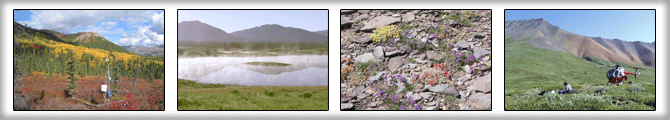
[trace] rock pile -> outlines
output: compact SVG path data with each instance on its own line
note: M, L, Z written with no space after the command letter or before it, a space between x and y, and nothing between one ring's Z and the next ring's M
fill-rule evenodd
M341 25L346 26L341 29L341 89L341 110L491 110L491 11L487 10L348 10L341 12ZM369 36L376 34L374 29L386 25L393 25L402 30L400 37L393 37L381 42L373 42Z

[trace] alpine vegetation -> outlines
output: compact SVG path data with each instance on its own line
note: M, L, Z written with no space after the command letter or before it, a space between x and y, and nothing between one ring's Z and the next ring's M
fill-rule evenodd
M341 10L341 36L340 55L341 61L340 83L341 110L491 110L491 79L491 10Z
M547 11L525 10L506 10L505 14L513 14L505 18L505 74L505 88L504 95L505 110L656 110L655 45L654 34L641 31L654 31L654 10L555 10ZM603 35L600 37L588 37L583 34L592 34ZM608 23L603 25L594 23ZM565 18L578 18L576 19L563 19ZM616 37L616 39L606 39ZM642 41L633 41L638 39Z

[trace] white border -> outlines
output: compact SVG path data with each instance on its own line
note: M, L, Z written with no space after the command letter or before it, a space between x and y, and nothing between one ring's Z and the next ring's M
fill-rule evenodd
M667 25L668 1L655 0L641 1L597 1L575 0L563 2L529 1L466 1L396 0L374 1L370 0L318 1L304 1L300 0L276 2L272 1L243 0L233 1L152 1L142 0L111 2L90 2L82 1L64 2L19 0L21 1L4 1L0 2L2 18L0 24L2 29L1 66L2 83L0 87L1 102L0 107L0 119L30 118L35 119L111 118L116 119L132 118L155 119L185 119L222 118L245 119L251 118L260 119L361 119L410 119L421 118L444 119L488 119L553 118L574 119L578 118L601 119L668 119L667 89L666 74L666 54L667 50L664 46L670 46L667 42ZM492 111L339 111L339 61L340 57L339 48L339 9L493 9L493 23L493 79L493 102ZM165 9L165 28L166 104L166 111L12 111L12 73L12 45L12 9ZM176 106L177 91L176 80L176 51L176 37L177 9L329 9L329 37L330 41L329 50L329 111L177 111ZM504 9L656 9L656 32L657 48L657 85L656 89L657 107L656 111L504 111L503 83L504 73Z

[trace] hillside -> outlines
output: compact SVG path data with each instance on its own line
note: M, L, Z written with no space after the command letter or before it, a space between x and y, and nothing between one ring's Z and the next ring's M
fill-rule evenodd
M79 33L67 35L65 34L58 34L54 35L55 31L41 30L36 30L32 28L21 25L15 22L14 29L14 40L13 53L17 68L31 72L58 73L63 73L66 67L66 61L73 59L78 64L76 74L84 76L93 75L106 75L106 71L98 68L104 68L108 65L105 60L108 58L113 58L117 61L120 68L120 76L129 77L135 75L132 74L134 69L130 67L138 60L143 62L140 68L144 71L134 71L141 74L139 77L152 79L157 78L163 78L164 68L163 66L164 62L161 58L141 57L119 46L110 42L94 33ZM82 39L77 39L71 36L89 36ZM111 54L108 48L113 48Z
M97 33L91 32L80 32L72 34L66 34L52 30L42 29L41 29L37 31L39 31L53 35L59 39L63 40L64 41L72 43L76 45L81 46L92 48L96 48L100 49L133 54L134 53L129 51L125 49L124 49L120 46L111 42L106 39L101 35Z
M279 25L273 24L269 24L256 27L238 31L231 33L230 34L244 39L249 42L324 42L328 40L327 36L322 35L312 32L297 28L288 27L284 27Z
M540 19L505 21L505 37L519 40L529 38L534 38L527 41L533 45L541 48L568 52L575 56L589 60L594 59L600 59L616 63L621 63L635 65L655 66L655 46L651 43L622 41L617 39L614 40L604 39L597 37L591 37L583 36L565 31L557 26L553 25L544 19Z
M63 41L65 40L59 39L61 38L51 33L56 31L48 30L37 30L20 24L16 22L13 22L13 33L14 39L21 38L27 38L35 36L53 40L55 41L73 45L75 45L75 44L68 41Z
M199 21L183 21L178 24L178 41L202 42L231 42L240 41L240 38L231 35L224 31L220 29Z
M651 66L655 66L655 44L653 43L648 43L637 41L633 42L629 42L618 39L607 39L599 37L591 37L592 39L608 49L609 50L615 53L620 55L624 55L628 58L634 59L634 61L641 61L644 65Z
M323 30L319 31L315 31L314 33L315 33L326 36L327 38L328 36L328 30Z
M629 71L634 67L643 67L645 70L640 71L641 75L636 78L631 77L629 80L633 80L635 84L627 84L622 86L612 85L603 85L608 82L605 73L614 66L605 66L576 57L566 51L562 51L539 48L526 41L531 39L516 40L508 37L504 42L505 46L505 64L504 69L505 71L504 82L505 110L655 110L655 75L656 71L653 67L638 65L631 65L621 64ZM567 82L571 84L572 88L577 90L573 94L565 95L550 94L541 97L537 94L542 90L560 90L564 89L563 82Z

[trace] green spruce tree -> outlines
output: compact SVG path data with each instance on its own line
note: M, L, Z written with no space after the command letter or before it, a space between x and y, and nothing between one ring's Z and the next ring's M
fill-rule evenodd
M118 84L120 80L119 75L118 76L119 72L118 71L119 67L116 62L115 56L113 55L111 50L110 49L109 53L112 59L110 63L111 68L111 75L112 81L114 85L113 84L113 88L112 92L115 93L117 93L119 89L117 88L119 87Z
M78 92L74 89L77 87L77 83L76 80L78 79L75 75L75 67L76 61L72 58L71 57L68 61L68 67L67 74L69 75L68 80L69 83L67 89L69 89L70 90L68 94L72 96L72 99L74 99L74 95L78 94L76 93Z

